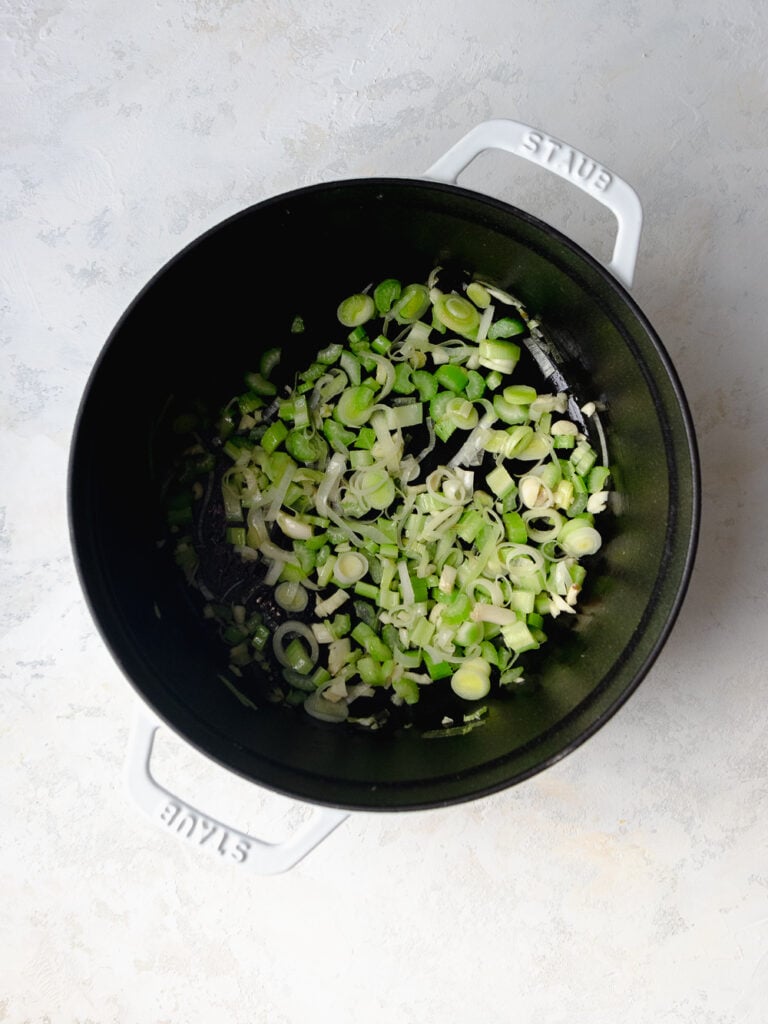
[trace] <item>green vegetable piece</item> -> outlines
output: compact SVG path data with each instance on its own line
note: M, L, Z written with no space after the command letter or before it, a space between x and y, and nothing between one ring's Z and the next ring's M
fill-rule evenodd
M305 382L312 382L317 380L327 372L327 366L320 362L314 361L309 366L309 367L300 374L300 379Z
M397 321L402 324L414 323L422 317L429 308L430 300L428 288L421 284L410 284L404 288L400 297L397 301L392 310Z
M484 520L482 515L477 509L469 508L462 513L457 529L457 536L468 544L473 542L484 525Z
M321 436L312 428L301 428L290 431L285 440L285 448L296 461L308 464L318 462L327 457L328 446Z
M520 319L511 317L506 317L498 320L491 324L488 332L488 336L490 340L509 338L521 334L525 332L525 325Z
M381 633L383 642L394 652L402 650L402 645L400 641L397 628L390 624L386 624L382 629Z
M574 584L579 587L582 586L586 577L586 570L582 564L575 563L569 567L569 573Z
M247 391L238 398L238 408L245 417L250 413L255 413L257 409L264 409L264 399L254 391Z
M419 699L419 688L416 681L408 678L403 677L393 681L393 689L398 697L402 698L404 702L410 705L416 704Z
M264 650L270 638L270 631L264 624L257 624L254 629L251 638L251 643L254 648L259 651Z
M354 353L345 349L342 353L339 360L341 369L345 372L348 378L350 385L355 386L359 385L361 380L361 366L359 360Z
M374 395L370 388L362 385L345 390L340 396L333 413L335 419L347 427L361 427L369 419L374 401Z
M445 678L452 675L455 667L450 663L446 661L435 662L431 657L427 651L423 651L423 658L424 664L431 679L434 681Z
M457 425L452 421L447 418L435 423L434 427L436 436L443 442L447 442L457 428Z
M223 446L223 450L235 461L240 458L244 450L251 446L247 438L235 435L230 437Z
M331 447L335 452L343 452L351 446L358 436L352 431L347 429L340 423L334 419L329 417L324 420L323 425L323 432Z
M472 608L472 603L468 595L462 591L458 591L453 595L448 603L444 606L442 614L442 622L448 625L458 625L468 619Z
M359 622L352 631L351 636L373 658L377 661L384 662L392 658L392 653L389 647L385 645L375 631L366 622Z
M273 371L281 360L281 348L273 347L264 352L261 357L259 366L261 375L266 379L269 379Z
M517 590L513 590L509 596L508 601L508 606L515 611L527 616L529 614L533 612L535 604L536 595L532 591Z
M493 408L500 420L510 425L516 425L528 422L528 410L526 406L508 402L501 394L495 394L493 398Z
M488 640L483 640L480 646L481 655L490 665L498 668L502 667L500 656L501 653L492 641Z
M466 293L468 298L477 306L482 309L486 308L490 303L492 297L485 287L477 282L472 282L467 286Z
M411 369L407 362L396 363L394 381L392 387L392 391L404 395L411 395L415 389L415 385L411 378Z
M513 478L501 463L486 475L486 484L498 497L502 498L511 490L517 490L517 486Z
M504 641L508 648L518 653L538 648L539 644L524 621L518 620L517 622L501 627L501 633Z
M401 284L398 280L390 278L382 281L375 287L373 297L375 306L380 315L384 315L388 313L395 302L400 298L402 290Z
M486 382L482 375L475 370L471 370L467 372L467 383L465 387L465 394L468 400L474 402L482 397L486 388Z
M460 366L448 363L440 365L435 372L435 376L439 384L443 387L455 393L463 391L468 383L469 377L468 373Z
M276 420L266 430L261 439L261 446L268 454L272 454L279 445L284 441L288 434L288 430L284 422L280 420Z
M334 638L337 639L344 637L350 632L351 626L351 618L349 614L343 613L337 613L331 621L326 621L326 625Z
M596 461L596 452L585 442L580 442L576 447L571 455L570 460L576 473L581 476L586 476L593 467Z
M590 521L579 516L568 521L561 528L557 538L558 544L567 554L578 558L594 554L599 550L602 540L599 532L590 525Z
M357 436L354 442L354 447L365 450L370 450L376 442L376 434L372 427L363 427L358 431Z
M267 379L260 373L249 372L245 376L245 382L248 388L258 395L269 396L274 396L277 392L277 388L275 384Z
M430 401L437 393L438 389L438 384L434 374L424 370L414 370L411 375L412 380L419 393L419 397L422 402Z
M459 625L456 635L456 643L465 647L479 643L483 640L484 631L483 622L465 621Z
M343 346L337 343L333 343L320 350L316 357L317 361L327 366L337 362L343 351Z
M314 667L315 663L309 655L306 649L304 642L298 637L294 637L284 648L285 659L289 668L303 675L307 675Z
M300 316L295 316L292 321L290 331L291 329L291 333L303 333L305 329L305 324L303 318Z
M391 346L391 341L384 335L378 335L371 343L370 348L378 354L386 354L389 350Z
M316 689L316 685L314 681L314 674L303 674L292 668L285 667L282 672L282 677L293 687L306 693L311 692Z
M327 540L327 533L321 532L312 535L301 542L302 546L314 552L319 553L326 546ZM321 521L320 517L314 517L306 516L308 522L318 525L328 524L326 519Z
M559 450L571 449L575 447L576 440L574 434L557 435L557 434L552 437L553 447Z
M501 374L512 374L520 356L520 348L516 343L506 340L485 339L479 343L479 359L480 365ZM491 386L487 377L487 383Z
M305 393L296 397L294 404L293 417L294 427L298 428L308 426L309 422L309 415L307 399Z
M526 385L510 385L504 388L503 395L505 401L511 404L529 406L538 396L536 391L533 387Z
M456 294L439 295L434 304L434 314L447 328L471 340L475 339L480 320L480 315L477 308L466 299Z
M587 490L592 494L606 489L606 485L610 476L610 469L605 466L594 466L589 472L587 479Z
M375 312L374 300L368 294L356 293L343 300L337 308L337 317L341 324L350 328L356 328L364 324L374 316Z
M435 423L445 419L447 412L447 408L448 404L455 396L454 392L447 390L445 391L438 391L436 395L430 400L429 411L430 416Z
M582 477L577 474L573 474L569 480L573 487L574 495L573 500L566 510L566 514L571 518L577 517L585 512L589 496L586 485Z
M436 331L444 335L447 333L447 326L436 316L433 308L431 324L431 329Z
M523 544L527 543L527 532L525 523L520 514L515 511L510 511L502 515L502 521L504 525L506 538L509 542Z
M369 337L363 326L358 326L348 334L347 339L353 352L357 353L370 348Z
M355 666L362 682L369 686L375 687L384 685L386 681L383 664L368 656L364 656L357 661Z
M395 497L396 490L394 480L386 471L379 467L361 470L359 478L360 489L371 508L382 511L390 505Z
M465 700L479 700L487 696L490 690L490 665L481 658L476 658L466 662L455 671L451 680L451 688L458 696Z
M355 615L359 621L364 623L374 631L378 628L378 619L376 610L373 605L363 600L353 602L353 607Z
M317 553L304 542L295 540L292 545L302 571L307 576L313 571L316 566L317 560Z
M293 420L295 405L294 398L280 399L279 401L277 413L279 419L286 421Z
M471 402L464 398L457 395L446 405L446 418L458 428L466 430L470 430L477 426L479 419L479 415L477 410Z

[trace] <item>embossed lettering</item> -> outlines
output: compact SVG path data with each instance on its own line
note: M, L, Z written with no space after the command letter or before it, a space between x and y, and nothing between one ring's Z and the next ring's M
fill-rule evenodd
M591 178L595 171L596 167L594 162L583 155L579 153L579 161L574 169L576 177L586 182Z
M186 837L190 838L194 830L197 823L197 817L192 812L187 811L185 815L180 819L176 827L176 831L181 834L186 826Z
M529 131L522 140L522 148L527 150L532 153L538 153L539 147L543 140L543 136L539 133L535 131Z
M218 844L218 850L220 854L224 855L227 851L226 852L227 841L229 833L225 831L222 836Z
M241 863L245 861L250 850L250 843L241 839L236 845L234 849L231 853L233 859Z
M573 171L573 167L575 156L574 151L569 148L566 148L555 162L555 167L560 169L560 171L571 175Z
M520 148L538 159L542 163L550 165L554 171L582 185L588 184L597 191L605 191L611 184L613 179L610 173L580 152L564 145L553 138L531 130L524 136Z
M593 182L594 187L600 191L604 191L609 187L613 180L611 174L602 167L598 172Z
M171 825L180 811L180 805L170 802L165 806L160 814L160 819L166 824Z
M199 841L200 845L203 845L217 830L217 826L204 820L200 820L200 828L203 834Z

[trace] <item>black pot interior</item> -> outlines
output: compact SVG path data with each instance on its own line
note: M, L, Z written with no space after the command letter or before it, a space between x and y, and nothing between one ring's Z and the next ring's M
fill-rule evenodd
M193 243L159 273L125 314L102 353L83 400L72 452L70 487L71 530L81 579L96 621L119 664L144 699L187 740L223 765L259 783L303 799L352 808L380 809L434 806L472 798L520 781L556 760L596 730L632 692L656 656L674 620L691 569L698 517L696 446L683 395L659 340L625 291L581 249L548 227L509 206L448 185L388 179L335 183L302 190L247 209ZM199 396L216 408L240 390L243 371L255 368L262 349L284 343L293 351L283 362L303 367L331 329L338 299L384 276L421 281L435 264L463 268L516 293L544 323L568 359L567 374L580 399L606 403L605 425L619 508L573 628L539 650L531 684L493 701L486 725L462 737L425 741L412 729L396 734L354 732L267 703L257 712L242 706L217 678L226 668L227 654L201 623L199 607L159 538L165 533L158 492L165 468L157 463L169 397ZM289 335L286 328L297 312L307 321L306 335Z

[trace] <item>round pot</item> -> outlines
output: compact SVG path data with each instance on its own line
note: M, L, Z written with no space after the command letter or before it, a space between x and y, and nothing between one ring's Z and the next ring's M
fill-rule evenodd
M72 542L81 582L96 623L119 665L153 717L135 730L131 779L134 794L156 819L196 842L204 821L229 836L219 853L240 861L253 860L254 840L233 832L156 787L147 769L153 731L160 720L213 760L262 786L339 812L320 814L313 834L292 851L300 855L343 817L338 809L393 810L434 807L474 799L523 781L564 756L600 728L638 686L661 649L677 615L691 571L699 517L698 467L694 432L682 389L663 344L620 280L630 282L640 227L640 206L627 184L570 147L522 124L507 121L482 124L431 169L426 179L364 179L315 185L269 199L231 217L193 242L158 272L127 310L107 341L87 385L73 437L69 493ZM492 704L486 726L461 737L428 742L408 729L398 734L357 733L276 707L246 708L217 679L226 669L226 653L201 626L200 614L167 548L157 546L163 527L158 461L168 397L202 396L215 408L239 390L243 372L284 333L287 314L321 308L379 278L423 279L434 265L459 266L518 295L542 321L561 354L567 385L577 381L578 398L604 404L603 422L616 490L616 514L601 556L599 574L586 592L576 627L539 651L537 683ZM505 148L557 172L612 208L620 222L617 248L609 270L561 233L513 206L456 186L455 176L477 153L490 146ZM307 341L295 334L289 359L299 368L312 357Z

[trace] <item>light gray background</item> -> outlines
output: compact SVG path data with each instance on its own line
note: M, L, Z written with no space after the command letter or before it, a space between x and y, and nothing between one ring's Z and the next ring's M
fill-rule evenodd
M5 0L0 28L0 458L1 654L0 1021L157 1022L528 1022L756 1024L765 1020L768 991L766 508L766 141L768 14L761 0L525 2L310 2ZM291 874L264 880L154 830L124 798L121 773L134 698L95 633L73 575L65 515L65 471L73 417L86 377L111 327L144 281L185 243L242 206L302 184L358 175L418 175L471 126L493 115L520 118L581 148L635 185L644 203L646 223L634 293L665 341L691 400L701 443L705 507L699 559L687 603L661 658L629 704L583 748L529 783L472 805L401 816L355 815ZM601 255L610 251L611 217L574 190L501 153L481 157L462 180L547 218ZM158 749L158 772L190 798L244 828L258 820L279 831L297 814L213 767L165 734ZM130 418L130 395L114 411Z

